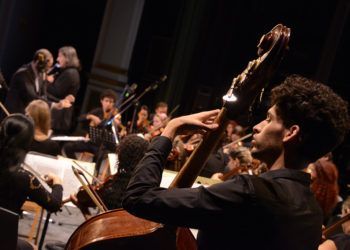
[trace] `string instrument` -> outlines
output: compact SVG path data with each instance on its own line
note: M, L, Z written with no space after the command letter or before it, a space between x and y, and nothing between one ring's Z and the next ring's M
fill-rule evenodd
M173 113L175 113L179 107L179 105L177 105L164 120L162 120L160 124L156 126L151 125L150 128L151 128L149 132L144 135L144 138L147 139L151 139L155 137L160 135L163 132L164 128L170 120L172 117Z
M350 220L350 213L349 213L344 216L338 221L326 228L322 231L322 234L327 238L342 224L347 221Z
M224 174L220 177L219 178L223 181L225 181L235 176L236 175L244 173L247 173L251 175L258 175L262 172L266 172L265 171L261 169L261 165L259 160L255 159L254 158L251 164L242 164L242 165L232 169L232 170Z
M202 140L202 135L200 134L192 134L189 139L188 137L190 136L181 136L183 137L179 139L177 143L173 142L173 147L167 159L169 161L175 161L179 160L179 157L184 157L185 155L187 156L193 152L193 151ZM176 170L178 171L179 170L181 166L178 166Z
M151 122L147 119L142 119L144 120L139 121L141 120L137 120L136 125L138 131L142 131L147 132L149 131L150 123Z
M84 209L85 209L89 207L96 207L96 205L91 198L87 192L83 187L80 187L76 195L78 202L78 206L83 208ZM114 175L109 175L103 183L95 184L96 185L91 184L90 187L91 188L96 192L98 196L103 197L106 189L107 188L111 185L112 185L115 177Z
M220 125L216 130L208 132L201 142L191 155L171 184L170 188L178 187L180 188L191 187L212 150L217 146L224 132L228 120L247 110L257 96L268 82L274 72L279 64L287 48L290 34L290 29L280 24L262 37L258 46L258 58L249 63L247 68L237 77L233 79L233 83L224 99L224 104L215 122ZM114 210L95 216L78 227L67 242L66 249L145 249L145 247L149 249L196 249L196 244L188 229L182 230L171 227L139 218L132 215L123 210Z

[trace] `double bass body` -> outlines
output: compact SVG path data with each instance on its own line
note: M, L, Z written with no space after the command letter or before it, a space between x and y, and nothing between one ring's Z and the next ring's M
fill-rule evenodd
M106 212L93 217L82 224L77 229L72 235L67 244L66 249L102 250L103 249L131 249L135 250L140 249L176 249L176 235L173 228L165 227L159 223L153 222L136 217L121 209L117 209Z

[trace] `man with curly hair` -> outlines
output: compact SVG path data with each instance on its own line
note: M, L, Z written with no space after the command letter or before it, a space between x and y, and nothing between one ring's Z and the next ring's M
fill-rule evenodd
M171 141L177 133L188 127L211 130L219 126L212 122L220 110L209 111L176 118L170 121L161 135L153 140L144 158L135 169L134 175L129 183L123 202L124 208L137 216L170 225L181 226L199 229L197 240L198 249L217 249L306 250L317 249L321 240L322 212L310 189L310 175L302 171L307 165L333 149L343 140L349 128L349 118L346 103L328 87L303 77L294 75L285 79L283 84L274 88L271 95L271 107L267 113L267 117L253 128L252 152L253 156L266 164L269 170L259 176L238 175L227 181L207 187L162 189L159 185L164 162L171 149Z
M126 188L131 177L133 171L137 164L143 156L149 144L146 140L140 137L135 134L130 134L123 138L117 148L116 152L118 156L118 172L114 175L109 177L107 181L98 189L98 193L106 206L110 210L120 208L122 207L121 204L123 194ZM71 197L72 201L78 206L86 219L90 218L91 214L88 207L95 206L90 197L87 196L86 192L82 192L85 193L80 195L72 194Z

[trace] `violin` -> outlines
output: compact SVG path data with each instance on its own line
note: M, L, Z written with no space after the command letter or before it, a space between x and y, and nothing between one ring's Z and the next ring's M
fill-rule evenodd
M260 164L262 163L258 160L254 158L251 164L243 164L234 168L228 172L219 177L222 181L225 181L239 174L243 174L246 173L252 175L259 175L262 173L267 171L267 169L264 164Z
M79 207L87 208L90 207L96 207L96 205L93 201L89 195L83 187L80 187L76 195L78 208ZM101 197L104 197L105 191L109 186L113 184L114 178L115 177L114 175L110 175L103 183L99 184L91 184L90 187L91 188Z

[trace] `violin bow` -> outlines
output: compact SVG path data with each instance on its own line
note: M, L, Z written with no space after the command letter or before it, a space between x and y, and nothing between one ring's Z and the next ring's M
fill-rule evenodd
M246 139L251 137L253 134L254 133L250 133L230 143L225 145L224 147L223 145L223 148L227 148L230 147L230 146L242 141Z
M79 169L80 170L84 172L91 177L92 177L93 180L100 184L102 184L102 181L101 181L97 178L91 174L86 170L79 164L78 163L77 161L73 160L73 162Z
M10 114L8 110L6 108L0 100L0 106L2 110L3 110L6 115L7 116L11 115Z
M99 196L91 187L87 179L82 171L76 168L72 165L72 169L75 175L79 181L82 185L82 186L87 193L95 204L100 210L101 212L105 212L109 210L108 209L102 200ZM81 178L82 175L85 180L85 181Z

